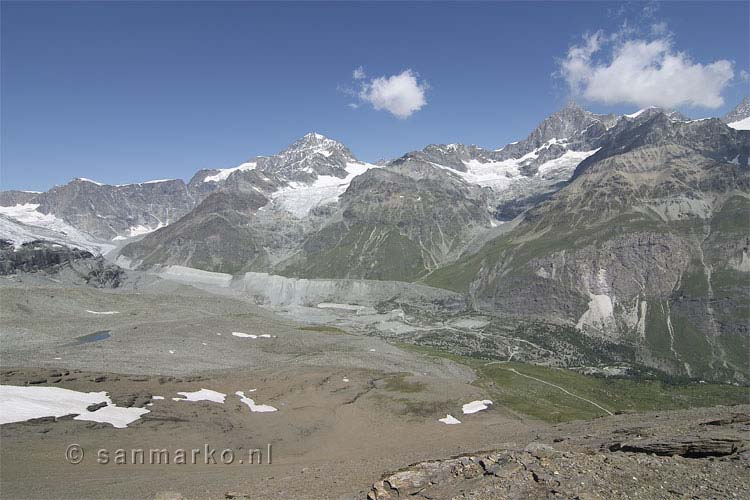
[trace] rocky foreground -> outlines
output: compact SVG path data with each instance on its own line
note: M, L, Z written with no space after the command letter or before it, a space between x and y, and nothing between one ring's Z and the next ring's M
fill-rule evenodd
M701 498L709 499L746 498L750 467L750 406L710 408L677 412L662 412L643 415L619 415L587 423L581 422L559 426L525 446L511 445L507 448L418 463L386 475L372 486L367 498L373 500L393 499L406 497L418 499L528 499L551 498L598 499L663 498Z

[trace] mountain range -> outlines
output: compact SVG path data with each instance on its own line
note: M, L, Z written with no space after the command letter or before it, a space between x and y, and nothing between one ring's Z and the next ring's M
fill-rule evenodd
M254 157L232 168L199 170L188 182L174 179L115 186L80 178L42 193L0 191L0 269L5 275L44 268L29 261L61 265L67 248L69 260L100 254L124 268L153 272L174 265L230 274L261 272L293 278L401 281L450 290L464 296L471 310L515 324L542 323L546 345L555 345L563 331L607 346L607 359L681 378L750 383L747 353L750 349L750 105L746 99L725 117L691 120L675 112L652 107L624 116L592 114L572 102L547 118L524 139L495 150L460 144L433 144L390 161L372 164L358 160L345 145L316 133L307 134L276 155ZM40 251L48 255L55 248L54 258L39 260Z

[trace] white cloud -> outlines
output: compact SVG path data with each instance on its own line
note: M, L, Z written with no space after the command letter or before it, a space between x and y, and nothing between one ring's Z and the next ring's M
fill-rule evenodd
M585 36L582 44L570 47L566 56L560 63L560 74L565 80L573 93L581 96L588 100L609 104L633 104L644 107L653 105L668 108L683 106L717 108L723 105L724 100L721 94L734 77L733 64L726 60L718 60L706 65L693 62L687 54L675 50L669 36L661 36L650 40L629 38L619 33L607 37L601 32ZM656 31L666 30L666 25L657 27Z
M429 85L424 80L420 80L418 74L409 68L398 74L373 78L368 78L363 67L359 66L353 70L352 75L353 83L348 86L337 85L337 91L355 98L360 102L350 102L346 105L352 109L358 109L363 104L369 103L374 109L387 111L399 118L403 119L407 118L427 104L426 95Z
M660 36L666 35L669 33L668 24L662 21L663 22L657 22L651 25L651 32L653 35Z
M741 81L748 81L750 78L750 74L745 70L741 70L739 74L739 77Z
M397 117L403 119L407 118L420 109L427 103L425 95L428 88L427 82L418 80L418 75L410 69L408 69L399 74L388 77L384 76L373 79L369 82L363 82L358 96L362 101L370 103L377 110L385 110Z

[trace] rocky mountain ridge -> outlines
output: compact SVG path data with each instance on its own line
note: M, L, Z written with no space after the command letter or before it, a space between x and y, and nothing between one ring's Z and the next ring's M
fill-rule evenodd
M65 234L83 227L114 240L142 232L111 254L123 266L148 270L174 265L232 274L254 272L301 278L419 282L463 294L474 311L525 325L540 321L545 332L568 332L569 360L594 358L657 371L676 377L740 383L750 383L750 361L741 355L750 348L746 303L750 300L750 242L747 238L750 215L750 133L715 119L691 120L673 112L650 107L625 116L595 115L571 104L543 121L524 141L495 150L457 144L433 145L378 166L359 162L345 146L312 132L273 157L257 157L231 169L199 171L190 182L164 181L124 186L104 186L80 179L45 193L4 192L4 199L15 204L0 211L31 225L39 222ZM496 357L510 344L485 338L476 354ZM584 353L587 337L612 354L592 358ZM439 341L450 349L450 337ZM171 195L180 203L170 206Z
M486 244L481 250L427 276L426 283L468 293L479 310L556 321L576 327L593 337L617 343L630 352L630 362L655 367L671 374L748 382L750 375L747 356L732 354L750 350L745 303L750 299L747 234L750 217L750 132L734 130L715 119L686 122L672 120L663 112L652 112L618 124L608 134L609 140L597 153L580 163L569 185L528 211L518 227Z

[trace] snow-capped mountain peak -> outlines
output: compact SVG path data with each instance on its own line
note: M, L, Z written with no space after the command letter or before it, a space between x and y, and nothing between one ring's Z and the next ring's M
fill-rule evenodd
M736 107L722 118L722 121L732 128L739 130L750 130L750 98L746 96Z
M326 157L326 158L338 153L348 157L353 160L356 160L351 152L341 143L316 132L310 132L296 141L284 150L278 153L276 156L283 157L288 157L298 155L306 156L319 155Z
M750 97L746 96L734 109L726 114L722 119L725 123L731 123L739 121L750 117Z
M318 176L323 175L344 178L348 175L346 168L348 163L360 163L349 149L341 143L315 132L311 132L302 137L277 154L266 159L262 163L261 170L269 174L277 175L285 180L310 183Z

